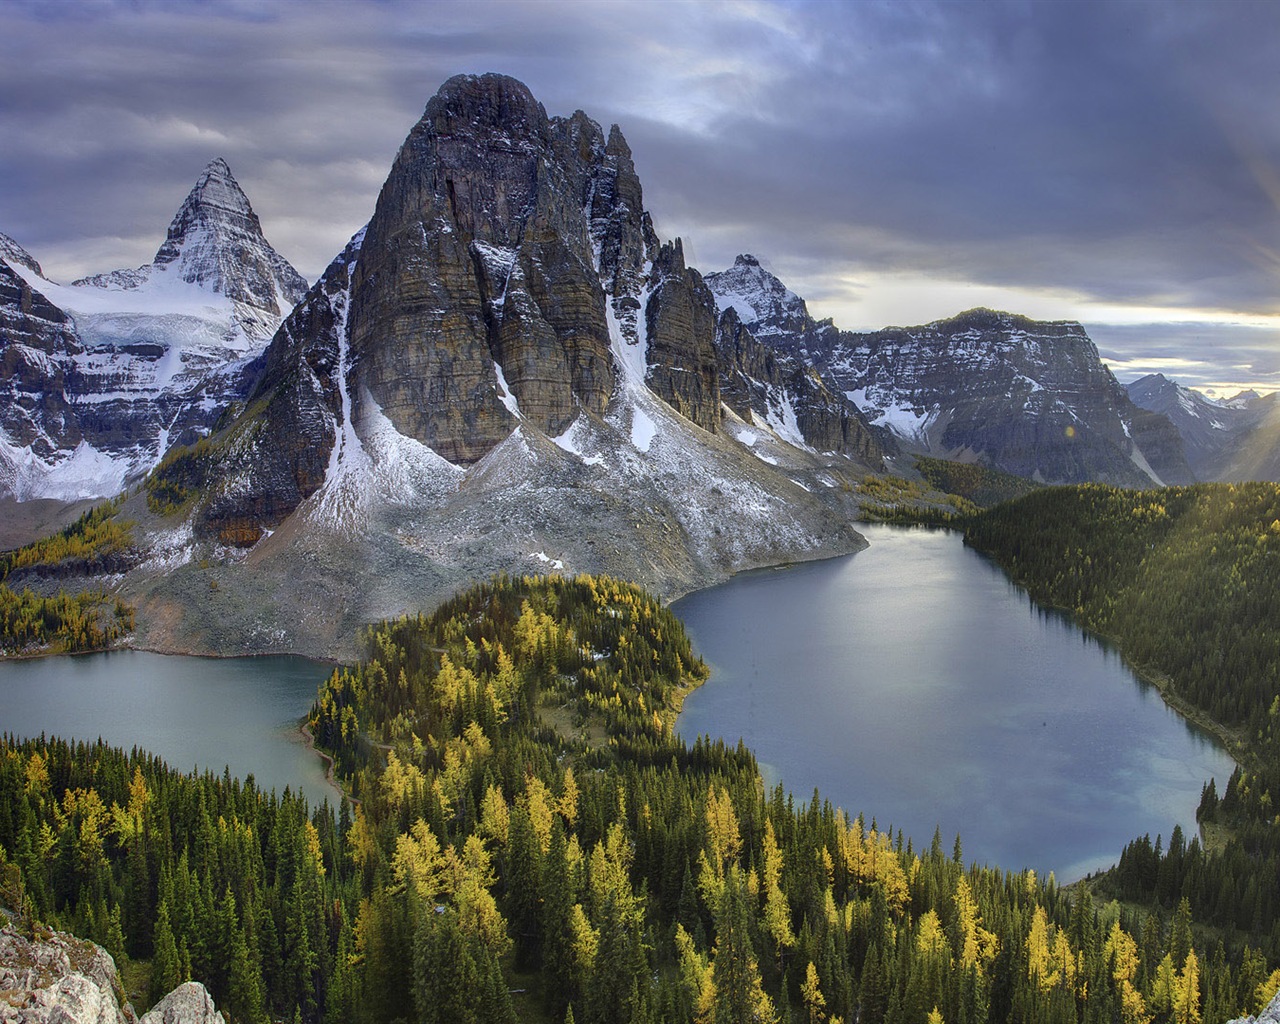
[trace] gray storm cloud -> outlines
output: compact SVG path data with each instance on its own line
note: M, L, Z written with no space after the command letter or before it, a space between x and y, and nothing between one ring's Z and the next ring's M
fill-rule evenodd
M908 4L750 3L708 4L582 3L301 4L8 4L0 57L0 225L62 279L148 260L195 175L214 155L228 158L276 247L312 279L370 213L390 160L430 95L454 72L496 70L523 78L553 115L583 109L600 122L622 124L661 232L686 236L704 269L719 269L747 250L797 272L787 283L838 308L850 281L890 273L1076 296L1099 305L1163 307L1259 316L1280 315L1280 122L1273 115L1280 84L1280 6L1263 4L926 3ZM1242 340L1225 323L1218 332L1113 330L1116 359L1139 358L1145 345L1197 355L1208 380L1240 376L1241 352L1257 376L1279 368L1257 332Z

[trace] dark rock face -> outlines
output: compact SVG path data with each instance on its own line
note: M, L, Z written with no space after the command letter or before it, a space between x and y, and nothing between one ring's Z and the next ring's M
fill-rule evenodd
M218 439L205 464L194 461L195 477L184 486L208 491L194 522L197 535L237 547L255 544L266 529L277 525L322 485L339 430L346 425L351 403L343 401L345 332L350 275L360 251L360 234L339 255L284 322L260 363L260 372L243 416ZM189 464L179 460L156 471L160 479L187 472Z
M359 365L357 379L400 432L424 442L452 462L473 463L508 435L518 421L499 395L498 366L521 413L540 429L555 435L566 427L579 406L603 413L614 386L604 296L593 261L591 232L585 207L593 162L600 157L599 130L582 118L552 122L522 83L501 76L455 77L441 89L407 139L382 190L353 282L350 340Z
M368 393L400 432L424 442L451 462L470 465L510 434L519 417L552 436L564 430L580 408L601 415L614 392L617 370L611 350L609 315L615 319L623 345L646 345L648 383L692 421L714 430L719 412L714 362L714 304L696 272L685 267L679 246L658 249L630 152L616 125L606 139L600 127L579 111L569 118L549 118L524 85L503 75L457 76L443 86L407 139L382 190L353 280L350 337L358 368L354 391Z
M1125 422L1134 445L1140 451L1160 483L1168 485L1193 483L1197 478L1188 461L1184 443L1176 427L1167 416L1135 406L1127 415Z
M677 240L661 247L654 265L650 297L646 309L646 320L649 343L647 384L665 401L687 418L713 432L719 423L720 409L719 372L715 345L716 313L714 298L697 271L685 267L682 244Z
M31 286L11 268L6 258L0 258L0 425L11 444L31 450L44 459L61 450L74 448L82 438L81 427L68 399L69 376L74 384L74 367L69 358L83 350L73 319ZM25 254L12 243L5 256L18 259ZM34 261L20 261L29 268L38 268Z
M717 331L717 346L720 362L720 400L749 423L785 419L785 409L790 409L805 443L819 451L840 453L872 466L881 464L885 451L855 404L828 389L816 371L797 358L759 342L740 320L736 309L731 306L721 314Z

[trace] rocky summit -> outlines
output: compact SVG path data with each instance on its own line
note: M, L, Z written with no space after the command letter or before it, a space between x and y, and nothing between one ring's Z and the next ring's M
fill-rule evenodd
M40 935L25 935L11 924L0 927L0 1024L136 1024L139 1020L125 996L113 958L99 946L66 933L39 929ZM177 987L141 1018L141 1024L224 1024L203 984L189 981Z
M237 319L247 336L269 339L281 320L305 294L308 282L265 240L258 217L225 160L217 158L204 169L174 217L152 263L133 270L118 270L73 281L73 285L123 290L140 289L162 277L198 286L211 294L224 296L234 304Z
M870 424L888 431L904 449L950 458L981 461L1008 472L1050 483L1101 481L1131 486L1183 483L1194 479L1175 429L1166 418L1137 408L1101 360L1095 346L1079 323L1037 321L1007 313L977 308L924 326L855 333L810 318L803 302L753 257L742 255L730 270L707 276L722 310L733 310L757 336L772 347L812 366L831 390L842 394L859 408Z
M305 293L307 284L265 240L257 217L225 161L215 160L205 169L182 204L152 264L60 285L46 278L38 262L11 239L0 235L0 392L6 400L0 414L0 499L76 499L111 496L155 465L172 446L193 443L208 432L229 407L244 398L259 372L256 361L284 316Z
M322 651L364 621L435 602L466 581L498 571L603 571L633 579L670 596L749 566L852 550L862 542L850 526L856 481L881 465L882 449L851 405L798 362L777 357L719 315L713 294L676 240L660 241L647 214L630 149L617 125L606 131L584 113L550 117L523 84L502 75L454 77L433 97L397 155L370 220L286 319L264 354L243 414L199 445L173 451L151 478L152 495L167 495L164 512L139 508L139 523L155 525L151 547L160 553L126 585L158 611L164 632L143 638L148 645L206 650L308 649ZM212 612L193 566L205 545L227 562Z

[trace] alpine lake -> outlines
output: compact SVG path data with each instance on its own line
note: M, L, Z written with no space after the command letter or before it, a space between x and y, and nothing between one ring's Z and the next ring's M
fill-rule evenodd
M852 556L743 574L673 605L712 670L709 682L687 697L676 727L688 739L704 733L736 743L740 737L757 754L768 785L781 784L801 802L814 793L883 830L901 830L920 849L940 830L948 851L959 833L965 858L1014 870L1029 866L1067 882L1114 863L1126 842L1145 833L1168 836L1176 823L1191 837L1202 785L1214 776L1220 793L1234 765L1221 745L1180 718L1107 647L1057 614L1039 610L989 561L964 546L958 533L862 525L871 547ZM301 791L314 804L339 798L298 727L332 666L296 656L212 659L120 652L0 663L0 733L22 736L52 735L149 750L179 768L254 777L258 788Z

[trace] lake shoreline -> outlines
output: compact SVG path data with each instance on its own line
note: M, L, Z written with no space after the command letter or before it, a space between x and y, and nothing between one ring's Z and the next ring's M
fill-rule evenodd
M1080 878L1113 864L1122 846L1144 831L1169 833L1175 821L1191 831L1202 785L1212 775L1221 784L1235 767L1234 743L1122 655L1114 642L1083 629L1068 614L1048 616L998 565L963 545L956 529L862 524L876 557L733 580L723 596L697 598L676 607L700 657L715 668L709 687L681 693L679 731L688 738L703 734L744 742L792 793L805 794L814 786L836 805L871 812L926 843L938 824L946 835L960 830L971 858L995 864L1055 871L1060 878ZM1046 765L1034 784L1005 785L1033 764ZM887 760L911 759L911 775L881 771Z

